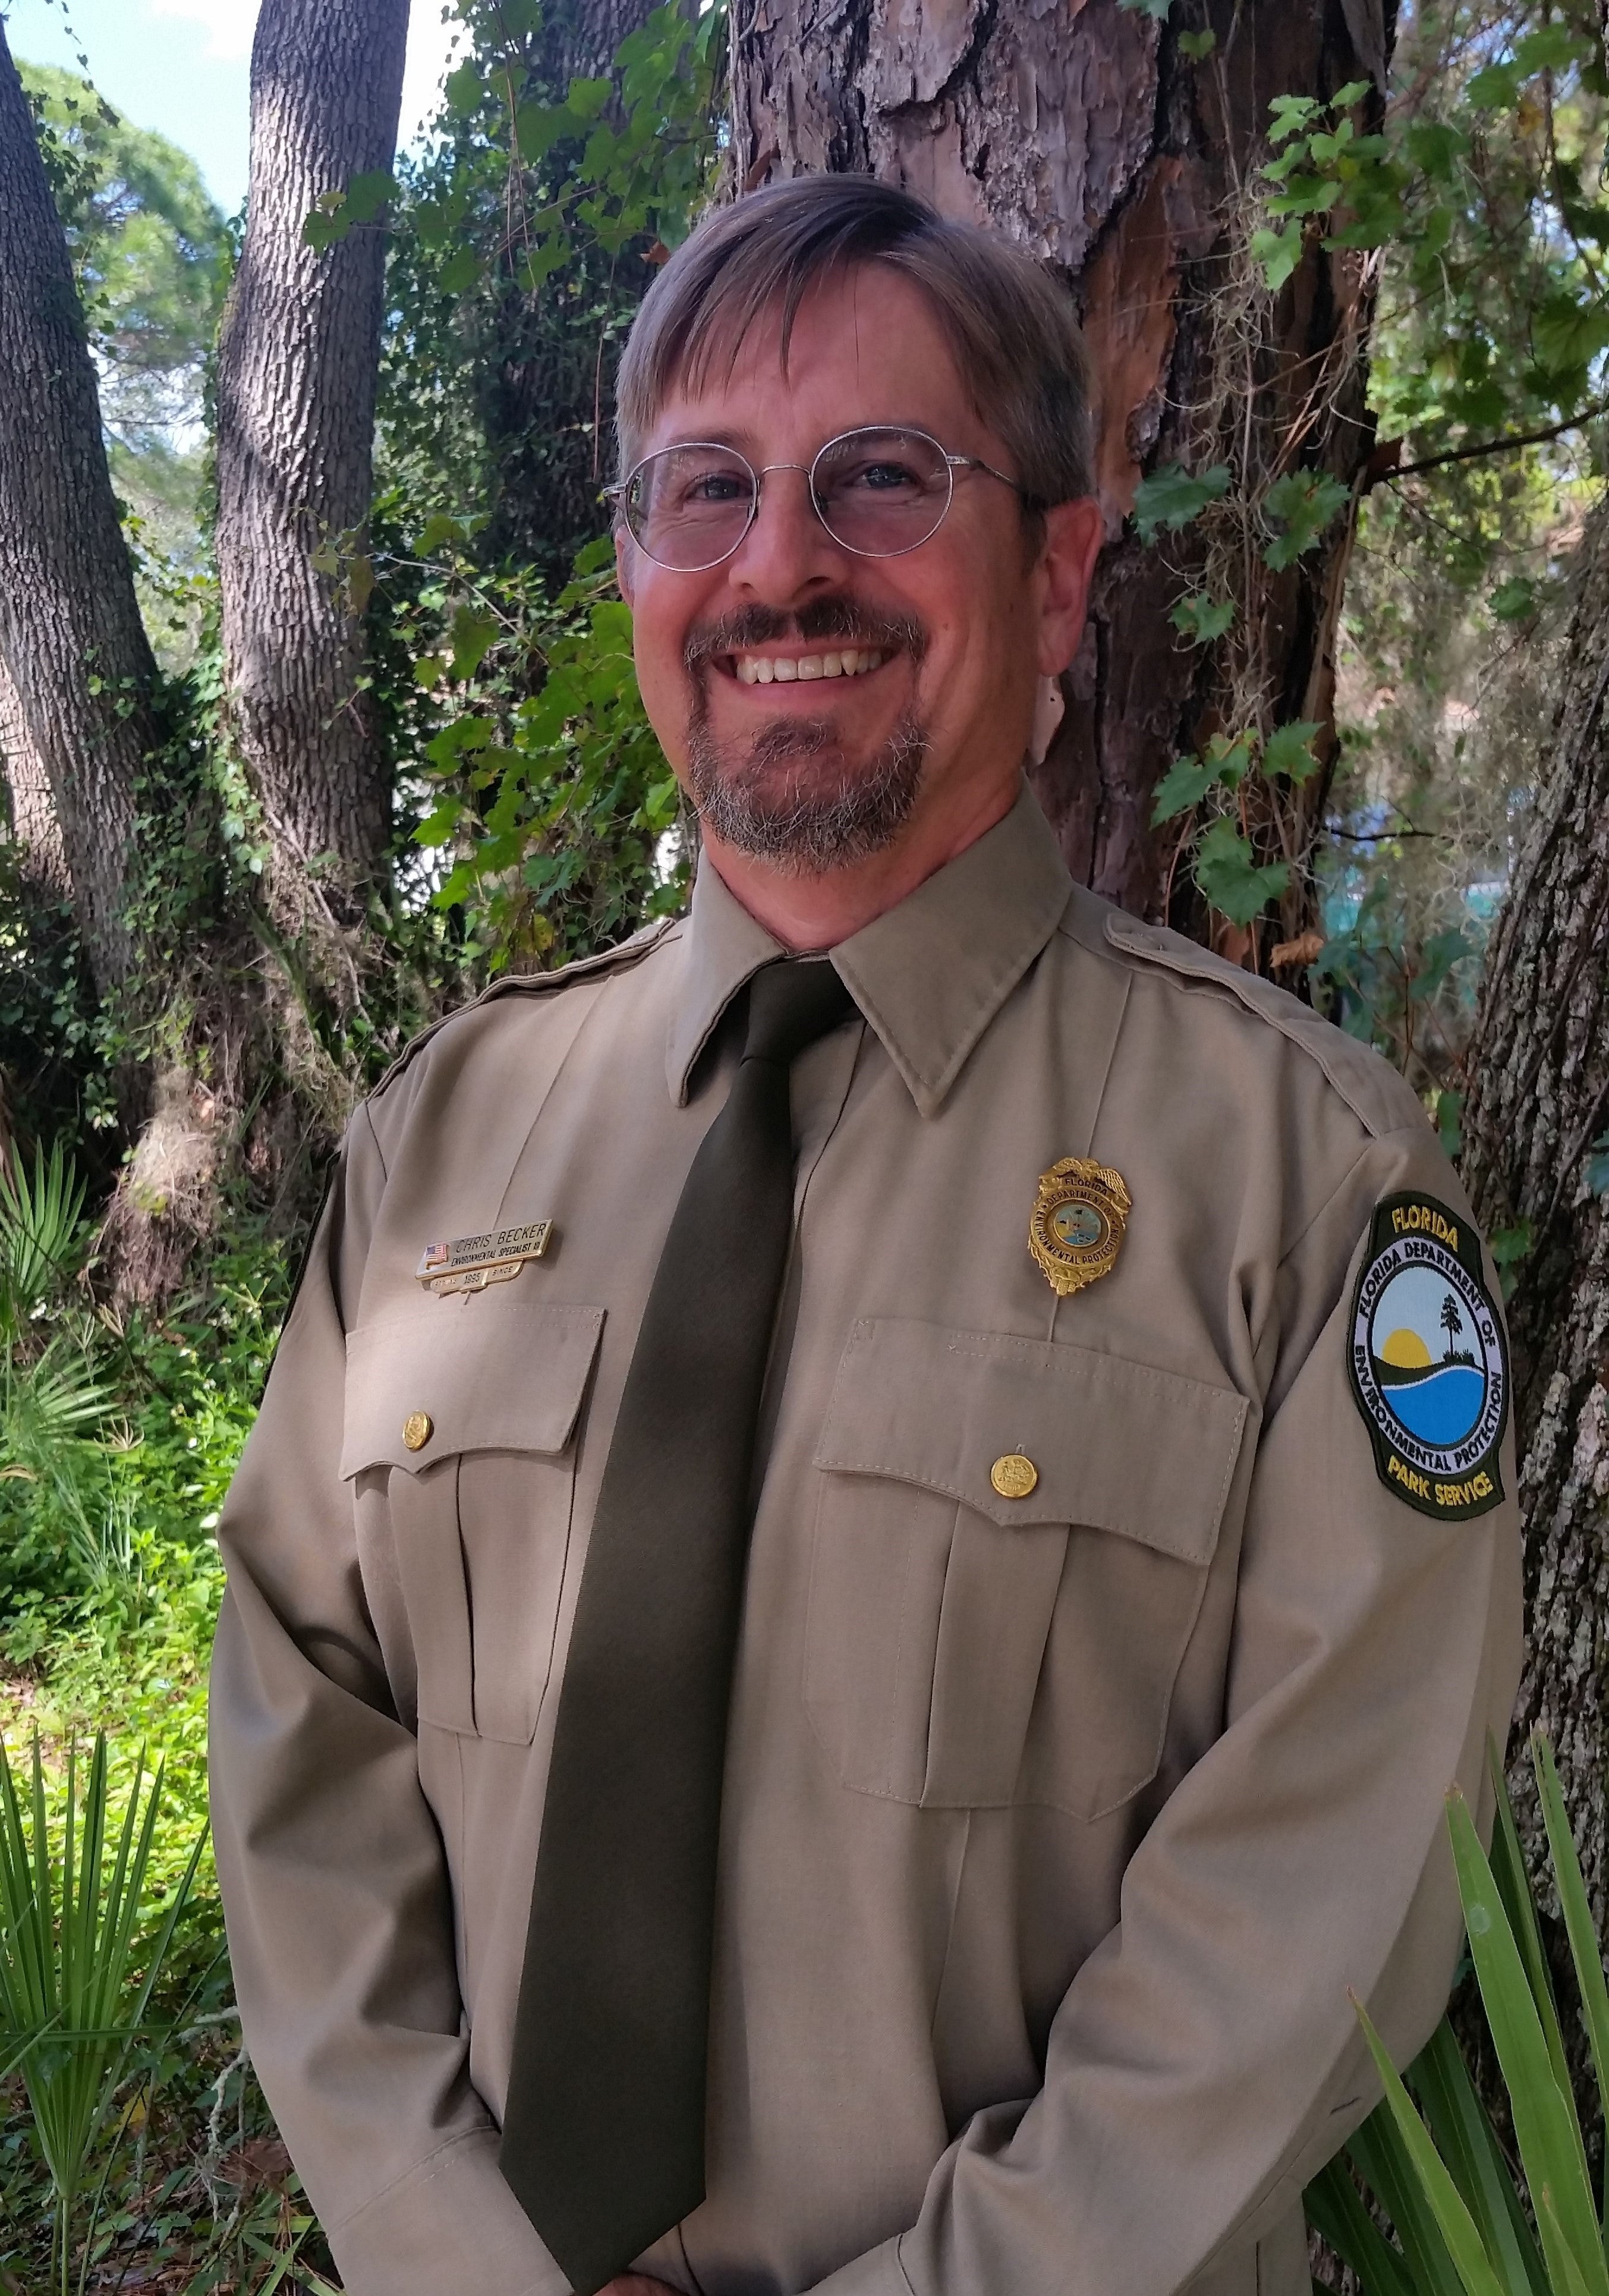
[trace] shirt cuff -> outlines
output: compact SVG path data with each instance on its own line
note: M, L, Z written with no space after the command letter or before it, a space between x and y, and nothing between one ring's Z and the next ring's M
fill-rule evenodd
M475 2296L569 2296L569 2281L550 2255L497 2166L498 2135L494 2128L484 2127L450 2141L327 2234L347 2296L442 2296L443 2290L473 2286Z

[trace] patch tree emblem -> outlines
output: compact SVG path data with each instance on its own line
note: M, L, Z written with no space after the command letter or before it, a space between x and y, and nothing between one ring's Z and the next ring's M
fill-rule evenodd
M1377 1206L1352 1304L1348 1360L1349 1381L1373 1443L1377 1472L1387 1488L1421 1513L1442 1521L1469 1519L1499 1505L1504 1496L1498 1455L1508 1413L1510 1378L1501 1318L1484 1283L1478 1240L1469 1222L1431 1196L1400 1193Z

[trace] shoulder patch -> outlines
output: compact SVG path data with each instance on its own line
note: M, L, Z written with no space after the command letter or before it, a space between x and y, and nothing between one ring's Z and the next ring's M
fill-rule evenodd
M554 994L575 983L641 960L682 920L680 916L656 920L613 947L550 972L502 976L469 1003L440 1016L411 1039L382 1075L367 1097L375 1098L408 1068L419 1053L440 1031L470 1013L510 996Z
M1105 938L1112 947L1232 996L1245 1009L1270 1025L1317 1063L1334 1090L1374 1138L1425 1120L1424 1111L1393 1070L1379 1056L1319 1016L1294 996L1168 929L1151 925L1126 913L1108 906L1105 919Z
M1485 1286L1478 1238L1469 1222L1432 1196L1410 1193L1392 1194L1377 1205L1353 1298L1349 1337L1348 1375L1355 1400L1370 1434L1378 1476L1386 1488L1422 1513L1444 1521L1469 1519L1497 1506L1504 1497L1498 1455L1508 1413L1510 1377L1502 1320Z

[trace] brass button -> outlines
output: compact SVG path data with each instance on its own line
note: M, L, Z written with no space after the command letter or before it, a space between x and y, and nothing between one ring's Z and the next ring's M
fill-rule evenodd
M426 1412L414 1412L404 1420L402 1432L404 1443L410 1452L418 1452L428 1443L434 1431L432 1419Z
M991 1482L998 1495L1009 1499L1024 1499L1036 1488L1039 1480L1038 1470L1029 1458L1020 1454L1007 1454L997 1459L991 1469Z

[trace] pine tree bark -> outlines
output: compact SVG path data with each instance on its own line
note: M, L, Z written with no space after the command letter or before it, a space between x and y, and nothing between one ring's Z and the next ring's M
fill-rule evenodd
M1244 667L1229 692L1221 661L1178 642L1165 617L1201 570L1200 544L1190 532L1148 551L1124 525L1144 472L1178 459L1197 471L1255 427L1261 469L1317 467L1354 488L1372 445L1364 354L1371 303L1368 264L1354 253L1325 253L1314 230L1295 277L1276 299L1257 292L1244 255L1246 213L1271 97L1286 93L1328 97L1349 80L1384 86L1395 0L1219 0L1173 8L1166 23L1115 0L1048 8L1020 0L871 0L832 9L811 0L756 0L733 37L735 176L747 185L812 169L861 170L910 185L951 214L1003 229L1062 271L1079 308L1098 381L1098 478L1108 532L1082 650L1065 685L1070 708L1035 780L1074 874L1133 910L1208 931L1185 871L1172 868L1178 833L1151 828L1151 793L1172 761L1253 705L1268 726L1303 718L1324 725L1332 756L1335 639L1352 519L1338 521L1321 546L1278 576L1256 567L1245 602ZM1325 775L1286 800L1285 839L1297 865L1283 921L1287 939L1312 921L1303 864L1322 811ZM1179 39L1210 28L1216 51L1192 62ZM1251 962L1256 947L1243 934L1231 952Z
M1554 1744L1600 1933L1609 1920L1609 1843L1604 1784L1609 1771L1609 1195L1594 1191L1589 1160L1609 1122L1609 512L1600 510L1584 541L1556 711L1539 763L1536 806L1486 964L1469 1068L1473 1081L1465 1119L1464 1177L1487 1234L1530 1235L1509 1308L1523 1507L1527 1656L1515 1724L1510 1783L1534 1871L1546 1869L1544 1840L1524 1739L1540 1726Z
M136 949L126 911L138 777L159 737L152 703L156 669L140 615L103 443L95 377L66 245L34 133L33 120L0 25L0 653L29 756L45 774L79 928L97 985L110 989L129 977Z
M268 905L281 931L305 941L314 972L339 980L332 945L361 918L364 889L383 876L389 834L389 789L379 723L363 688L363 531L371 504L372 435L383 298L384 230L380 221L355 224L338 244L320 254L304 242L303 226L317 198L393 163L408 23L408 0L262 0L252 51L250 181L245 242L221 332L217 376L218 560L229 706L234 736L264 816L270 848ZM319 571L313 554L331 545L360 578Z

